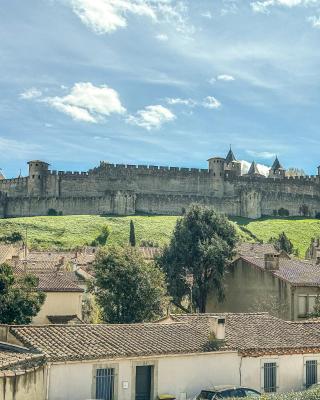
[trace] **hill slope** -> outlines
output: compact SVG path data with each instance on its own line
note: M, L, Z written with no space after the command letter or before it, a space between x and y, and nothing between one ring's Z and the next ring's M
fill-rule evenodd
M320 220L300 218L262 218L258 220L252 220L241 218L236 218L234 221L248 229L256 236L260 239L266 242L272 237L277 236L284 231L292 242L295 248L299 250L299 257L304 258L306 251L310 244L311 239L314 237L320 237Z
M107 243L128 244L130 219L134 221L137 244L143 239L155 241L160 245L168 242L178 217L174 216L126 216L122 217L108 216L76 215L77 216L39 217L4 219L0 220L0 237L14 231L19 231L25 236L27 227L28 233L28 245L37 248L53 248L70 249L78 246L89 245L100 233L102 227L107 224L111 228L111 233ZM270 237L275 236L284 231L292 241L295 248L299 248L300 256L303 257L312 237L320 236L320 220L296 218L281 219L277 218L265 218L258 220L252 220L241 218L235 218L234 221L239 225L249 230L256 237L266 242ZM252 237L238 230L243 240L252 241Z

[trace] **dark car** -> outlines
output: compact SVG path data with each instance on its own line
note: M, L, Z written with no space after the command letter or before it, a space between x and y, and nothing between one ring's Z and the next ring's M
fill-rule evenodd
M206 390L202 390L200 394L195 398L198 400L212 400L228 398L247 398L245 397L254 398L258 398L261 394L256 390L244 387L226 386L216 387L212 389Z

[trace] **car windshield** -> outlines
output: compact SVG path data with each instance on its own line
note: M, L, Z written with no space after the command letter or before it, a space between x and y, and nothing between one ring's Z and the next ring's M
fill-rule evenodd
M213 400L215 397L216 393L212 391L202 391L198 397L197 396L197 400Z

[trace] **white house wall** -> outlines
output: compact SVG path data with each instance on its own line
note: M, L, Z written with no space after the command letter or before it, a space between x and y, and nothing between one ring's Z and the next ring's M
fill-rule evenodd
M115 368L117 376L116 381L116 400L129 400L134 399L135 371L135 365L154 365L155 376L154 381L154 395L170 393L180 399L180 394L186 393L188 400L198 394L201 390L215 385L230 384L239 385L239 367L240 357L234 352L223 353L200 354L185 356L166 356L159 358L151 358L111 361L101 361L86 363L53 364L50 369L49 400L77 400L94 398L94 371L95 367L108 368Z
M320 354L308 354L304 355L300 354L295 355L269 356L268 357L254 358L247 357L242 359L242 363L241 372L242 370L241 382L242 386L245 386L253 388L259 391L263 391L263 362L276 362L278 366L277 377L278 392L284 392L304 390L305 388L305 360L317 360L319 366L320 358ZM320 369L318 366L318 382L320 379Z

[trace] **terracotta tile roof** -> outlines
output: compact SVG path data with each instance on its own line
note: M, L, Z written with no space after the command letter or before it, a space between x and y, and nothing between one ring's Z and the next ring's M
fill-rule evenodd
M296 322L286 321L272 316L267 313L227 313L220 315L225 317L226 323L225 339L226 343L226 349L232 349L240 351L244 355L248 355L257 356L263 354L271 354L294 353L296 352L305 353L314 351L320 354L320 321L311 320L303 324ZM195 323L201 326L207 324L202 320L208 320L210 314L203 314L201 315L184 315L172 316L173 320L182 321L186 320L190 323Z
M42 359L43 359L43 355L31 353L29 349L18 349L17 346L11 345L4 343L0 342L0 371L9 370L26 369L27 366L30 366Z
M74 282L67 276L63 273L42 273L37 275L39 280L38 290L46 292L83 292L83 290Z
M13 268L14 273L26 273L24 272L33 273L45 273L50 272L57 271L58 267L55 261L49 261L21 260L10 260L6 262Z
M0 265L8 260L10 260L13 256L17 256L18 255L20 250L19 247L8 244L0 244Z
M160 253L161 249L157 247L139 247L139 251L140 251L144 259L148 260L152 260Z
M320 323L314 321L304 324L289 322L273 317L266 313L250 313L236 314L226 313L228 314L172 315L169 320L156 323L121 325L85 325L70 326L66 325L36 326L15 326L10 328L11 333L25 345L36 351L42 352L52 360L72 360L95 359L135 356L143 356L169 354L194 353L203 352L209 337L212 317L225 318L226 335L225 346L220 350L232 350L237 351L246 356L257 356L263 354L278 354L315 352L320 354Z
M294 258L288 259L280 257L279 260L279 270L267 271L282 280L286 281L290 283L295 286L320 286L320 265L317 265L311 262ZM263 257L255 256L249 256L241 256L241 259L265 271L265 265Z
M240 255L245 255L257 257L263 257L265 253L266 254L277 254L279 253L276 249L273 244L265 243L241 243L237 246L236 251L236 253Z
M168 354L191 353L201 352L209 337L209 329L200 329L195 325L191 326L187 323L174 323L170 324L149 323L145 324L115 325L102 324L98 325L59 325L37 326L16 326L10 328L11 333L27 346L34 350L42 352L52 360L76 360L110 358L132 356L142 356Z
M57 263L63 260L64 262L71 261L76 258L75 257L75 252L58 252L38 251L30 251L27 256L28 260L35 261L51 261Z

